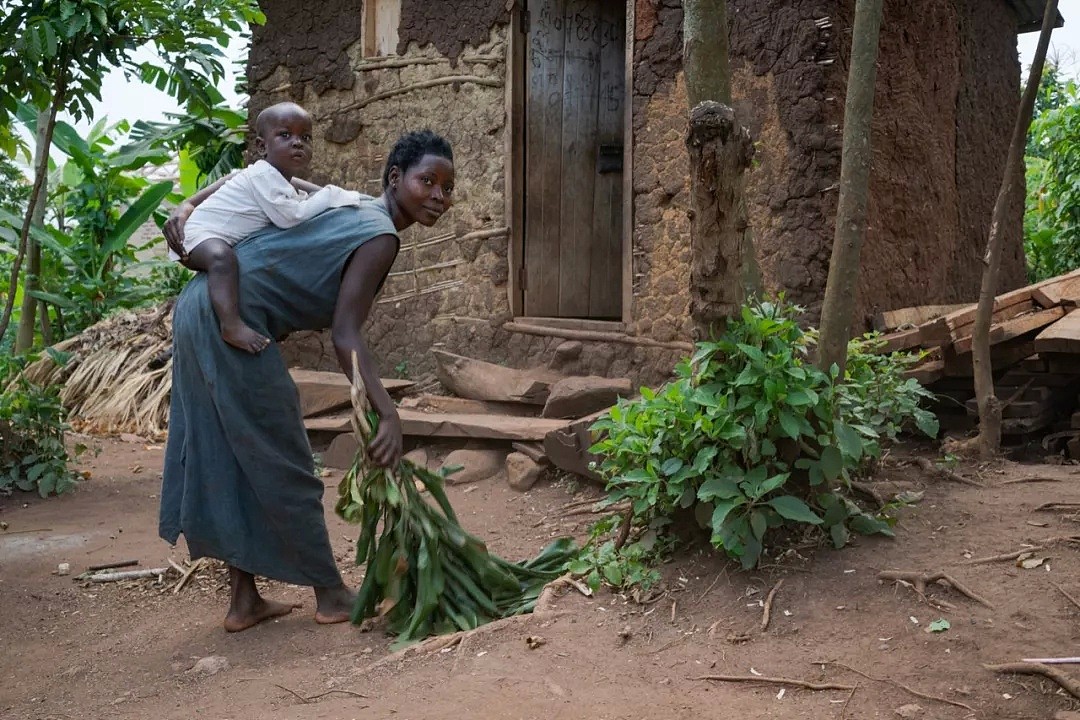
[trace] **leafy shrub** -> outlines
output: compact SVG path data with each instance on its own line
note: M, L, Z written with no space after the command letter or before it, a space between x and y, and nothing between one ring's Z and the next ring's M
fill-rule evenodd
M907 361L872 355L873 337L854 341L845 383L839 384L808 361L815 335L800 328L796 320L802 309L780 301L747 305L719 340L699 343L695 354L677 367L675 379L654 392L643 387L640 399L621 401L591 427L601 437L591 450L603 457L598 469L607 478L611 502L629 501L634 524L661 531L679 510L692 510L700 525L710 531L712 544L749 567L757 565L771 532L810 526L828 533L837 548L847 544L851 532L891 534L889 521L864 512L844 494L852 474L882 453L881 441L894 437L910 420L927 433L937 434L934 417L917 406L929 393L900 375Z
M69 458L63 436L67 429L66 412L60 401L58 386L40 387L16 375L28 358L0 357L0 429L0 492L8 493L14 488L25 491L37 490L43 498L52 493L60 494L73 488L79 477L68 466ZM85 448L76 445L75 454L81 453Z

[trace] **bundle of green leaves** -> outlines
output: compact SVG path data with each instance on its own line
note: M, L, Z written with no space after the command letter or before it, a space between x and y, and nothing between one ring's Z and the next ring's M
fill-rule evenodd
M748 304L718 340L700 343L694 355L678 366L675 379L654 392L643 387L640 398L621 401L591 427L600 438L591 450L603 458L598 469L609 482L610 503L629 502L634 525L651 533L661 533L679 510L692 510L700 525L709 530L712 544L749 567L757 565L772 534L783 529L816 528L827 533L837 548L846 545L852 532L891 535L890 518L863 511L846 493L852 475L882 453L882 444L910 425L936 436L936 418L918 405L932 395L913 380L903 379L902 370L914 360L904 356L877 355L873 336L853 341L843 383L809 362L815 334L801 329L797 321L802 309L782 301ZM625 575L613 554L601 563L594 552L597 573L611 582ZM640 539L626 547L641 556Z

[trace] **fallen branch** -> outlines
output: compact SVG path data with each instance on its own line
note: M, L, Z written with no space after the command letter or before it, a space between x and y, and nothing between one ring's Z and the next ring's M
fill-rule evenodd
M1080 609L1080 602L1068 592L1061 586L1059 584L1051 582L1052 585L1057 589L1078 609Z
M935 464L926 458L917 457L911 459L915 464L929 474L936 475L944 479L976 487L985 488L986 486L977 481L960 475L946 468L941 467Z
M1028 663L1045 664L1049 665L1056 664L1080 664L1080 657L1058 657L1054 658L1023 658L1021 662Z
M1007 663L998 665L984 665L986 669L996 673L1041 676L1051 680L1075 698L1080 699L1080 685L1073 679L1055 668L1046 665L1033 663Z
M1038 545L1028 546L1012 552L991 556L969 560L961 564L964 565L975 565L1016 560L1026 553L1039 552L1059 543L1065 542L1070 543L1080 543L1080 536L1074 535L1068 536L1061 536L1049 538L1043 541Z
M1080 510L1080 503L1070 502L1053 502L1049 503L1045 503L1036 507L1034 511L1038 512L1043 511L1070 510Z
M927 585L933 583L939 583L943 581L951 585L954 589L972 600L992 609L993 605L983 598L972 591L959 581L944 572L926 573L903 571L883 571L878 574L878 579L905 582L913 586L914 590L925 600L927 599L925 594Z
M857 683L853 688L845 701L841 711L840 720L844 720L847 713L848 707L856 692L859 687Z
M831 683L816 683L795 679L775 677L748 675L707 675L687 679L695 681L743 682L772 684L789 686L818 691L833 690L852 691L854 686Z
M1002 485L1008 485L1026 483L1053 482L1062 482L1061 478L1036 476L1034 477L1028 477L1005 480L1000 483Z
M139 564L139 560L127 560L89 566L86 572L97 572L105 570L116 569L135 566Z
M843 668L872 681L889 683L903 690L916 697L926 700L934 701L962 708L971 712L975 712L974 708L963 703L936 696L930 695L914 689L898 681L887 678L878 678L839 662L833 661L819 662L812 663L818 665L830 665Z
M178 594L180 590L184 587L196 571L202 568L203 565L206 558L199 558L186 569L182 571L181 577L173 590L173 594Z
M592 597L592 592L588 587L573 579L572 573L567 573L546 584L540 594L534 607L534 613L547 614L554 612L554 604L558 591L567 588L573 588L586 597Z
M875 502L879 509L884 508L889 502L873 486L873 484L859 481L851 481L850 485L852 489L867 496Z
M623 520L620 525L618 534L614 544L614 549L617 551L622 549L628 540L631 528L633 513L629 509L624 512Z
M780 588L784 584L784 579L780 579L773 587L768 594L764 603L763 612L761 623L761 629L764 633L768 628L770 621L773 602L776 595Z
M104 573L80 576L76 579L85 579L97 583L114 582L128 580L162 576L166 574L170 568L164 567L129 571L109 573Z
M323 697L333 694L343 694L367 700L369 696L357 692L340 689L329 690L312 696L304 696L285 686L275 683L270 683L274 686L291 694L300 700L301 702L306 704L311 703Z

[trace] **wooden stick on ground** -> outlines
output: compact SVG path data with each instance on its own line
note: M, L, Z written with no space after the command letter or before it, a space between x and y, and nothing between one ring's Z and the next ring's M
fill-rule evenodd
M696 681L709 680L707 681L762 683L791 686L816 691L833 690L852 691L854 686L831 683L814 683L802 680L778 677L747 675L707 675L687 679Z
M911 459L915 464L929 474L936 475L944 479L980 488L986 487L982 483L960 475L946 468L941 467L935 464L927 458L917 457Z
M87 568L87 572L96 572L104 570L116 569L135 566L139 564L139 560L126 560L124 561L119 561L90 566Z
M845 701L841 711L840 720L844 720L846 716L848 707L856 692L859 686L856 684L850 693Z
M784 582L784 579L780 579L773 587L768 594L764 603L763 612L761 623L761 628L762 632L767 631L771 618L771 612L775 596Z
M1052 502L1039 505L1034 509L1036 512L1043 511L1072 510L1076 510L1080 509L1080 503L1074 502Z
M959 581L944 572L924 573L905 571L890 571L881 571L877 577L881 580L901 581L911 584L919 595L925 599L926 586L931 583L946 582L959 592L972 600L992 609L993 605L983 598L972 591Z
M1006 485L1026 483L1055 482L1061 482L1062 478L1035 476L1037 477L1027 477L1005 480L1000 483L1002 485Z
M1080 611L1080 602L1068 592L1060 585L1052 582L1051 584L1063 594L1073 605L1075 607Z
M1012 552L969 560L961 564L964 565L975 565L1016 560L1023 555L1030 552L1037 552L1048 548L1061 542L1072 543L1080 543L1080 536L1075 535L1052 537L1043 541L1038 545L1029 546Z
M930 695L914 689L898 681L887 678L881 678L875 677L842 663L834 661L828 661L826 662L816 662L811 664L822 665L829 665L842 668L875 682L884 682L889 683L903 690L916 697L926 700L935 701L965 709L971 712L976 712L973 708L963 703L936 696Z
M984 665L986 669L997 673L1041 676L1051 680L1075 698L1080 699L1080 684L1071 677L1056 669L1047 665L1034 663L1007 663L998 665Z
M164 567L139 570L118 572L112 573L102 573L84 577L89 581L98 583L111 582L161 576L167 573L170 568Z
M178 594L180 590L184 587L196 571L197 572L202 567L206 558L200 558L193 562L187 569L183 570L180 579L173 590L173 594Z

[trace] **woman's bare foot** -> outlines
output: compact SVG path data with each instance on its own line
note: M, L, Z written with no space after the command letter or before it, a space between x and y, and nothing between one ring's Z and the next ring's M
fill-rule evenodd
M349 621L356 598L355 593L345 586L345 585L333 588L315 588L317 607L315 617L316 622L320 624L334 624Z
M229 632L238 632L254 626L265 620L286 615L297 609L302 607L302 603L286 603L263 599L259 597L249 608L231 608L224 621L224 629Z
M254 354L256 354L269 347L271 340L253 330L240 319L234 322L222 323L221 328L222 339L228 344L239 349Z

